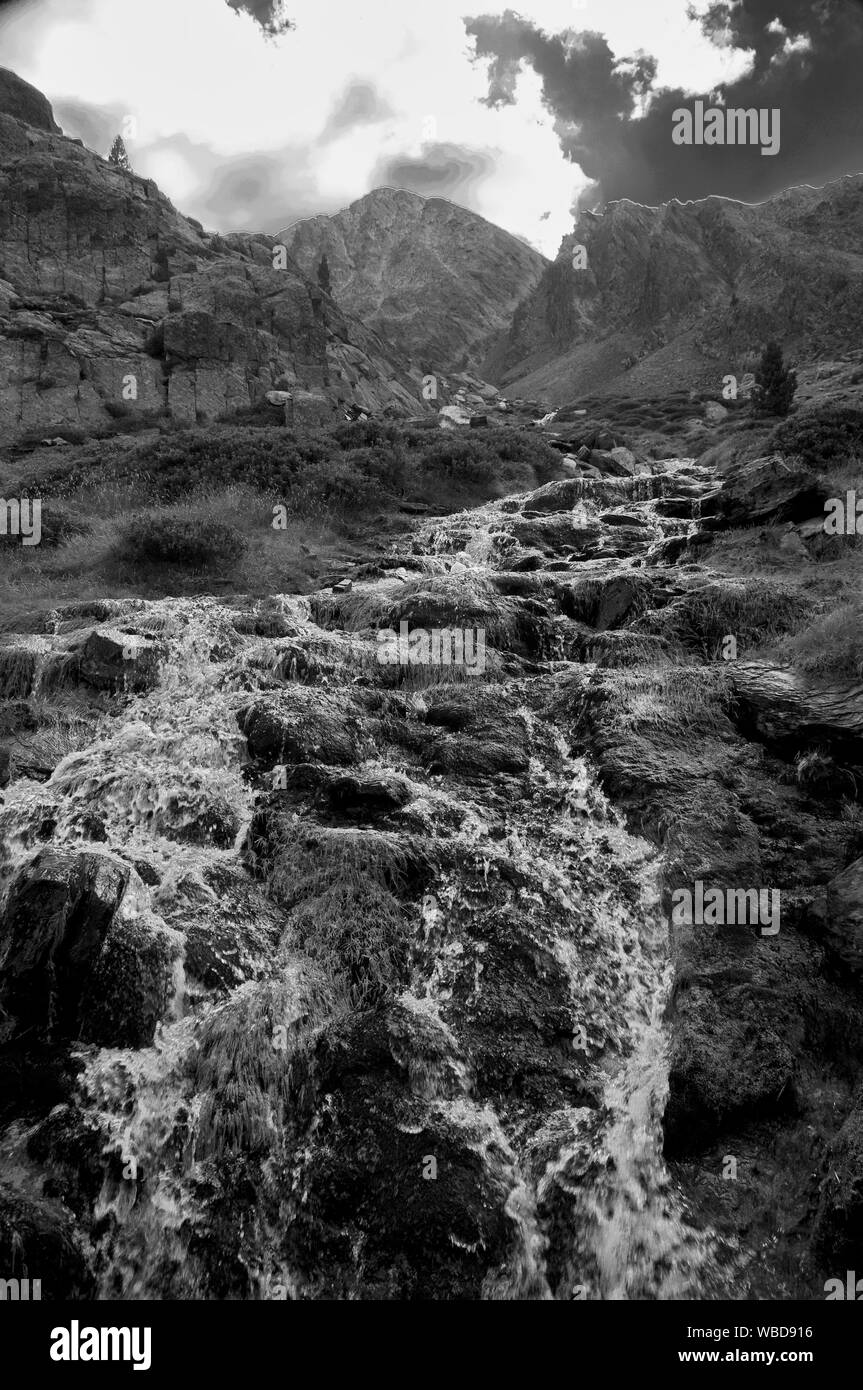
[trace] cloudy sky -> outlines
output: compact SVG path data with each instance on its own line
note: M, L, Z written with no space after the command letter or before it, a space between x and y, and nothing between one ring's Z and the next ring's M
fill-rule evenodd
M157 182L180 208L212 229L278 231L303 216L337 210L382 183L452 198L553 255L572 222L573 205L626 196L648 203L720 193L755 201L793 182L815 182L863 168L863 0L732 0L728 4L681 0L528 0L519 10L462 0L288 0L283 11L277 0L8 0L0 5L0 64L12 68L49 95L62 128L102 154L123 128L133 168ZM763 158L757 149L684 148L671 142L671 110L697 96L734 105L780 107L782 140L779 156Z

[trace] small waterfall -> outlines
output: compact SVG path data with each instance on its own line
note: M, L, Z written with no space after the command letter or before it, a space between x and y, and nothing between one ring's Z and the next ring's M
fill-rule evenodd
M715 1274L717 1239L690 1226L662 1158L661 1119L668 1086L664 1011L669 989L668 936L659 909L655 850L623 829L588 762L575 756L540 700L540 662L482 690L474 708L460 707L458 682L449 691L457 733L412 717L432 696L391 696L359 637L337 630L344 619L332 594L232 614L213 600L163 600L138 614L137 626L158 634L167 651L154 689L126 697L120 717L106 714L43 784L16 779L0 812L2 884L47 840L66 850L103 849L134 867L123 910L175 937L170 998L150 1047L75 1047L81 1069L71 1110L96 1138L101 1185L88 1230L100 1298L322 1297L330 1274L286 1258L286 1231L313 1206L314 1159L326 1168L334 1152L335 1094L379 1065L393 1124L379 1148L425 1131L446 1137L467 1173L464 1202L477 1201L476 1287L489 1300L682 1298L705 1291ZM348 1011L332 980L322 985L315 953L294 936L291 914L251 876L243 851L252 817L271 807L261 768L250 764L237 713L263 691L281 700L284 686L298 680L306 697L319 679L335 710L337 693L385 767L390 759L410 791L403 818L362 830L365 845L420 845L419 888L392 910L407 943L395 984L374 998L374 1048L354 1055L335 1027ZM507 565L512 499L422 523L414 533L424 575L457 589L467 579L494 604L490 569ZM661 476L573 479L575 506L553 526L596 526L595 508L623 501L646 504L675 491L675 460ZM292 842L337 839L329 817L297 780L277 828ZM53 658L48 643L14 640L0 666L8 688L33 690ZM20 1186L38 1195L45 1174L26 1155L26 1136L6 1134L3 1143ZM573 622L549 611L543 657L564 659L574 644ZM350 1229L350 1293L363 1290L366 1227ZM494 773L524 749L523 784ZM426 772L441 745L452 756L453 775ZM360 782L373 760L367 752L342 774ZM363 869L351 860L340 885L345 894ZM389 576L375 593L397 596L403 580ZM239 1202L227 1175L246 1164ZM344 1240L352 1217L340 1209L333 1227ZM489 765L470 778L470 757L487 753ZM482 732L460 734L461 713ZM689 524L672 518L662 528L672 534ZM374 596L357 585L350 600ZM229 1292L218 1282L231 1265Z

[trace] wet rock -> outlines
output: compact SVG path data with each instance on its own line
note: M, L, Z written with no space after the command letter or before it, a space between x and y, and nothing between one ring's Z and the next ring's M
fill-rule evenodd
M647 606L653 585L645 577L632 574L602 575L579 578L556 589L556 595L564 612L572 619L586 623L600 631L618 627L627 619Z
M164 647L149 638L115 628L93 629L78 652L75 663L79 679L84 683L100 690L120 690L139 691L151 689L158 683L160 661L164 658Z
M687 536L682 536L665 538L651 546L645 556L645 565L674 565L687 548Z
M491 576L491 582L498 593L509 596L523 596L542 593L548 582L547 577L539 574L534 571L520 572L496 571ZM546 567L552 569L553 562Z
M522 500L522 509L524 513L547 514L569 511L584 498L583 487L577 479L563 479L546 484L525 496Z
M46 639L37 635L11 634L0 638L0 698L7 700L18 700L34 692L37 684L38 675L51 651L51 643Z
M651 525L647 518L637 513L615 512L605 512L600 514L600 519L603 524L611 526L630 526L643 527Z
M239 716L240 725L247 738L250 755L271 765L317 761L333 765L344 765L359 761L360 725L357 713L350 701L319 689L297 685L255 703Z
M826 744L840 760L863 763L863 684L844 680L823 680L794 669L772 665L766 662L735 663L730 673L735 702L737 723L749 735L792 753L809 744Z
M690 520L693 516L695 503L693 498L689 497L666 496L656 499L654 509L657 514L664 517L685 519Z
M545 557L537 551L532 551L516 556L510 563L510 567L513 572L534 572L542 569L545 563Z
M716 502L716 525L745 526L782 521L803 521L822 508L828 494L823 479L814 473L799 459L786 460L779 454L737 464L726 475Z
M794 1114L799 1108L800 1057L813 1030L809 1021L817 1007L817 955L811 945L791 935L784 919L778 937L754 937L746 928L694 926L677 928L677 978L672 1002L673 1040L669 1074L669 1096L664 1122L667 1153L677 1154L700 1148L728 1128L749 1120Z
M467 777L490 777L500 773L516 775L526 773L529 768L529 754L524 744L524 734L522 730L521 746L494 736L490 732L486 737L474 728L469 736L449 735L438 739L434 746L429 767L431 774L450 773Z
M236 838L240 823L238 810L228 798L207 787L195 787L193 795L174 795L169 798L163 811L158 812L157 822L162 834L178 843L212 845L224 849L231 848Z
M410 801L412 794L409 784L396 774L359 773L355 775L336 777L331 780L326 788L326 795L332 809L338 813L349 814L385 815L400 809Z
M40 1282L39 1298L44 1301L61 1301L93 1298L94 1282L70 1212L62 1202L27 1196L3 1182L0 1186L0 1265L5 1279L30 1279L30 1300L34 1300L33 1279Z
M113 921L85 986L81 1003L81 1038L102 1046L139 1048L151 1046L157 1025L166 1012L173 990L173 963L180 950L177 936L145 917L136 920Z
M585 521L566 513L558 513L545 517L528 517L514 518L509 524L509 531L522 546L532 549L540 549L553 554L565 549L578 552L587 551L602 540L603 532L599 523Z
M52 1038L74 1038L80 1029L82 997L130 879L131 867L110 855L94 851L79 853L42 849L15 877L0 925L0 1002L6 1020L0 1027L0 1039L7 1039L27 1030Z
M328 1063L322 1059L321 1083L330 1099L320 1116L313 1143L305 1146L300 1179L305 1196L284 1236L287 1262L309 1280L313 1296L326 1298L427 1299L480 1298L487 1274L502 1265L517 1231L505 1211L508 1187L485 1152L482 1122L470 1105L432 1107L411 1096L404 1068L394 1061L393 1050L403 1057L406 1042L392 1040L381 1018L352 1025Z

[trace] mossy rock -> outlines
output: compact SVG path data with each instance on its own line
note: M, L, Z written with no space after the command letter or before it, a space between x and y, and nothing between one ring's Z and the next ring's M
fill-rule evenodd
M86 1041L112 1047L146 1047L152 1043L156 1027L166 1010L172 989L172 966L179 949L174 935L144 918L131 921L116 920L110 928L82 1000L82 1037Z

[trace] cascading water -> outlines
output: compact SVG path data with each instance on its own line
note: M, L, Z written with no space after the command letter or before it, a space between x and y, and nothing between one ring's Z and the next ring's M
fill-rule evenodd
M320 1206L320 1173L333 1161L333 1099L354 1016L338 977L333 980L249 855L250 832L263 791L245 748L244 711L257 696L292 701L299 689L330 691L339 675L351 701L349 720L374 719L359 766L379 777L401 766L394 737L408 750L426 732L427 694L379 696L370 640L338 631L338 610L321 604L322 628L305 600L282 600L265 616L283 636L264 640L218 601L176 599L104 615L159 638L165 650L153 688L127 697L121 717L106 709L89 739L61 759L47 782L14 781L3 806L3 886L7 892L47 832L59 850L91 846L128 866L123 920L160 933L173 965L168 999L151 1044L141 1047L75 1046L80 1072L69 1117L97 1140L91 1163L100 1173L90 1235L97 1292L103 1298L316 1297L335 1286L360 1296L374 1274L368 1234L353 1234L335 1274L313 1269L298 1232ZM448 1238L453 1261L488 1266L475 1288L488 1299L681 1298L706 1289L715 1276L716 1242L689 1225L662 1159L660 1125L667 1084L663 1014L670 982L665 927L659 912L654 851L624 831L585 761L572 755L560 730L541 708L544 673L496 678L487 686L488 731L451 758L446 740L431 753L444 770L429 777L423 754L409 772L410 817L434 872L397 906L414 937L409 983L388 1004L382 1094L390 1095L394 1156L413 1134L448 1154L470 1204L498 1215L456 1224ZM414 532L425 575L487 595L495 570L507 568L506 504L492 503L460 516L425 522ZM1 1143L20 1191L36 1197L63 1161L36 1156L32 1132L12 1126ZM523 804L495 780L448 787L446 773L471 756L506 769L520 742L533 795ZM288 844L319 846L330 825L299 792L288 792L291 814L281 825ZM40 642L30 655L0 666L10 680L39 685L57 654ZM610 481L659 528L651 503L667 491L664 477ZM566 522L577 539L598 529L591 479ZM389 578L366 585L368 601L397 602L403 580ZM361 830L374 854L396 854L396 838ZM610 561L572 558L576 570L599 574ZM566 672L564 634L550 669ZM555 612L555 631L573 624Z

